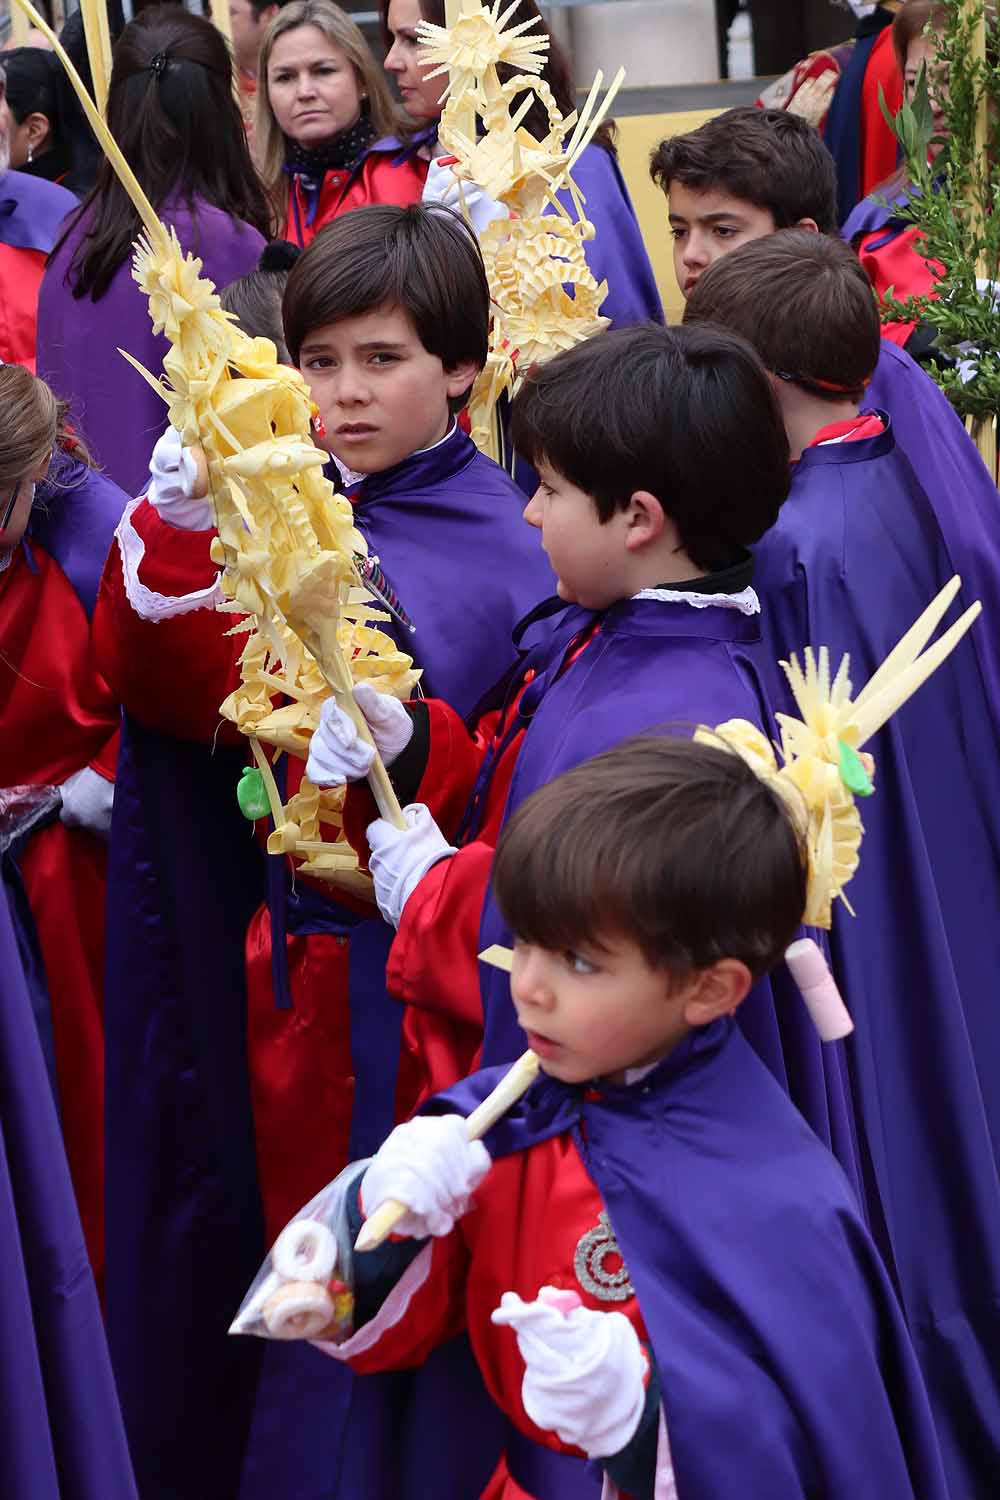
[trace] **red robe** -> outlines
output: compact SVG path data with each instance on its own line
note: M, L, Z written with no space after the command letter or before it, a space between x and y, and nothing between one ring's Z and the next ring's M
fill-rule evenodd
M391 204L404 207L420 202L428 163L414 155L397 164L394 153L373 151L353 170L331 170L326 173L320 188L318 205L310 218L310 205L297 177L291 179L284 238L305 248L322 228L347 211L373 204Z

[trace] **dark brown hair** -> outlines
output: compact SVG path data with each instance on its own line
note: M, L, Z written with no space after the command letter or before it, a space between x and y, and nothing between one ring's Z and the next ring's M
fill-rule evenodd
M114 48L107 108L108 127L157 212L172 194L178 194L193 208L196 197L269 235L270 211L247 148L243 125L233 91L232 61L225 39L211 22L176 5L161 5L141 12L124 30ZM143 224L108 160L103 162L93 188L51 254L56 254L80 214L87 215L87 230L75 252L68 276L75 297L101 297L130 253Z
M478 243L459 215L441 206L380 205L364 207L338 217L315 237L290 272L282 308L285 334L292 361L298 364L302 345L311 330L388 306L398 306L410 316L425 350L441 359L446 371L469 359L481 368L488 352L489 289Z
M692 132L665 139L651 154L650 172L653 179L668 196L672 180L697 191L719 190L771 213L776 228L787 228L810 217L824 234L837 231L837 180L835 162L815 127L788 111L750 107L733 108L713 118Z
M748 338L770 371L830 401L859 400L879 358L880 324L872 286L852 250L839 239L801 230L785 230L742 246L720 258L701 275L685 307L684 324L715 324Z
M563 49L551 32L535 0L520 0L511 24L516 25L533 18L539 23L529 34L544 32L550 38L541 77L548 85L563 116L568 117L576 108L576 92L569 61ZM549 131L548 115L544 105L536 97L522 122L522 127L539 140ZM446 24L445 0L419 0L422 19L444 28ZM594 135L593 142L615 155L616 128L613 120L605 120ZM379 0L379 22L383 44L388 52L393 37L388 26L389 0ZM502 63L497 70L502 84L522 71ZM446 80L442 77L442 90Z
M246 275L231 282L220 292L220 301L224 310L235 315L240 327L248 336L268 338L274 343L279 363L292 364L284 339L282 321L282 301L288 278L288 271L267 269L259 266Z
M606 522L640 489L652 493L677 527L684 550L700 568L709 571L729 566L774 524L789 486L788 449L784 426L766 372L748 342L716 329L670 328L649 324L603 333L530 370L512 405L511 436L515 448L530 462L544 461L592 499L601 521Z
M617 935L636 941L649 965L683 974L731 957L745 963L755 978L777 964L801 923L806 901L806 860L802 840L786 804L739 755L723 746L646 734L574 768L535 793L517 811L501 836L491 879L501 915L518 938L549 950L563 950Z

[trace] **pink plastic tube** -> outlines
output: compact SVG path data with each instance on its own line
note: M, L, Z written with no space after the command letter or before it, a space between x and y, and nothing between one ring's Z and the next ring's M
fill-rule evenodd
M785 959L799 989L822 1041L826 1042L840 1039L853 1032L854 1026L822 952L812 939L799 939L786 950Z

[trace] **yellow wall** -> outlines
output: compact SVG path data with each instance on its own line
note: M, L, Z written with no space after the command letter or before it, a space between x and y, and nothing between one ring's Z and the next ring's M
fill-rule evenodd
M668 322L680 322L684 301L673 272L672 246L667 219L666 198L650 179L648 165L651 151L665 137L693 130L720 111L714 109L670 114L624 116L617 119L619 157L656 277Z

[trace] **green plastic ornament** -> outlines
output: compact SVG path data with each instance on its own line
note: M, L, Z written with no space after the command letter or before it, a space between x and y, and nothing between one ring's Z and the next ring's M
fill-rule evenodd
M873 795L874 786L857 751L843 740L839 738L839 773L846 788L855 796L866 797Z
M243 816L252 822L269 814L270 810L262 775L258 769L249 766L244 768L236 791L238 803Z

